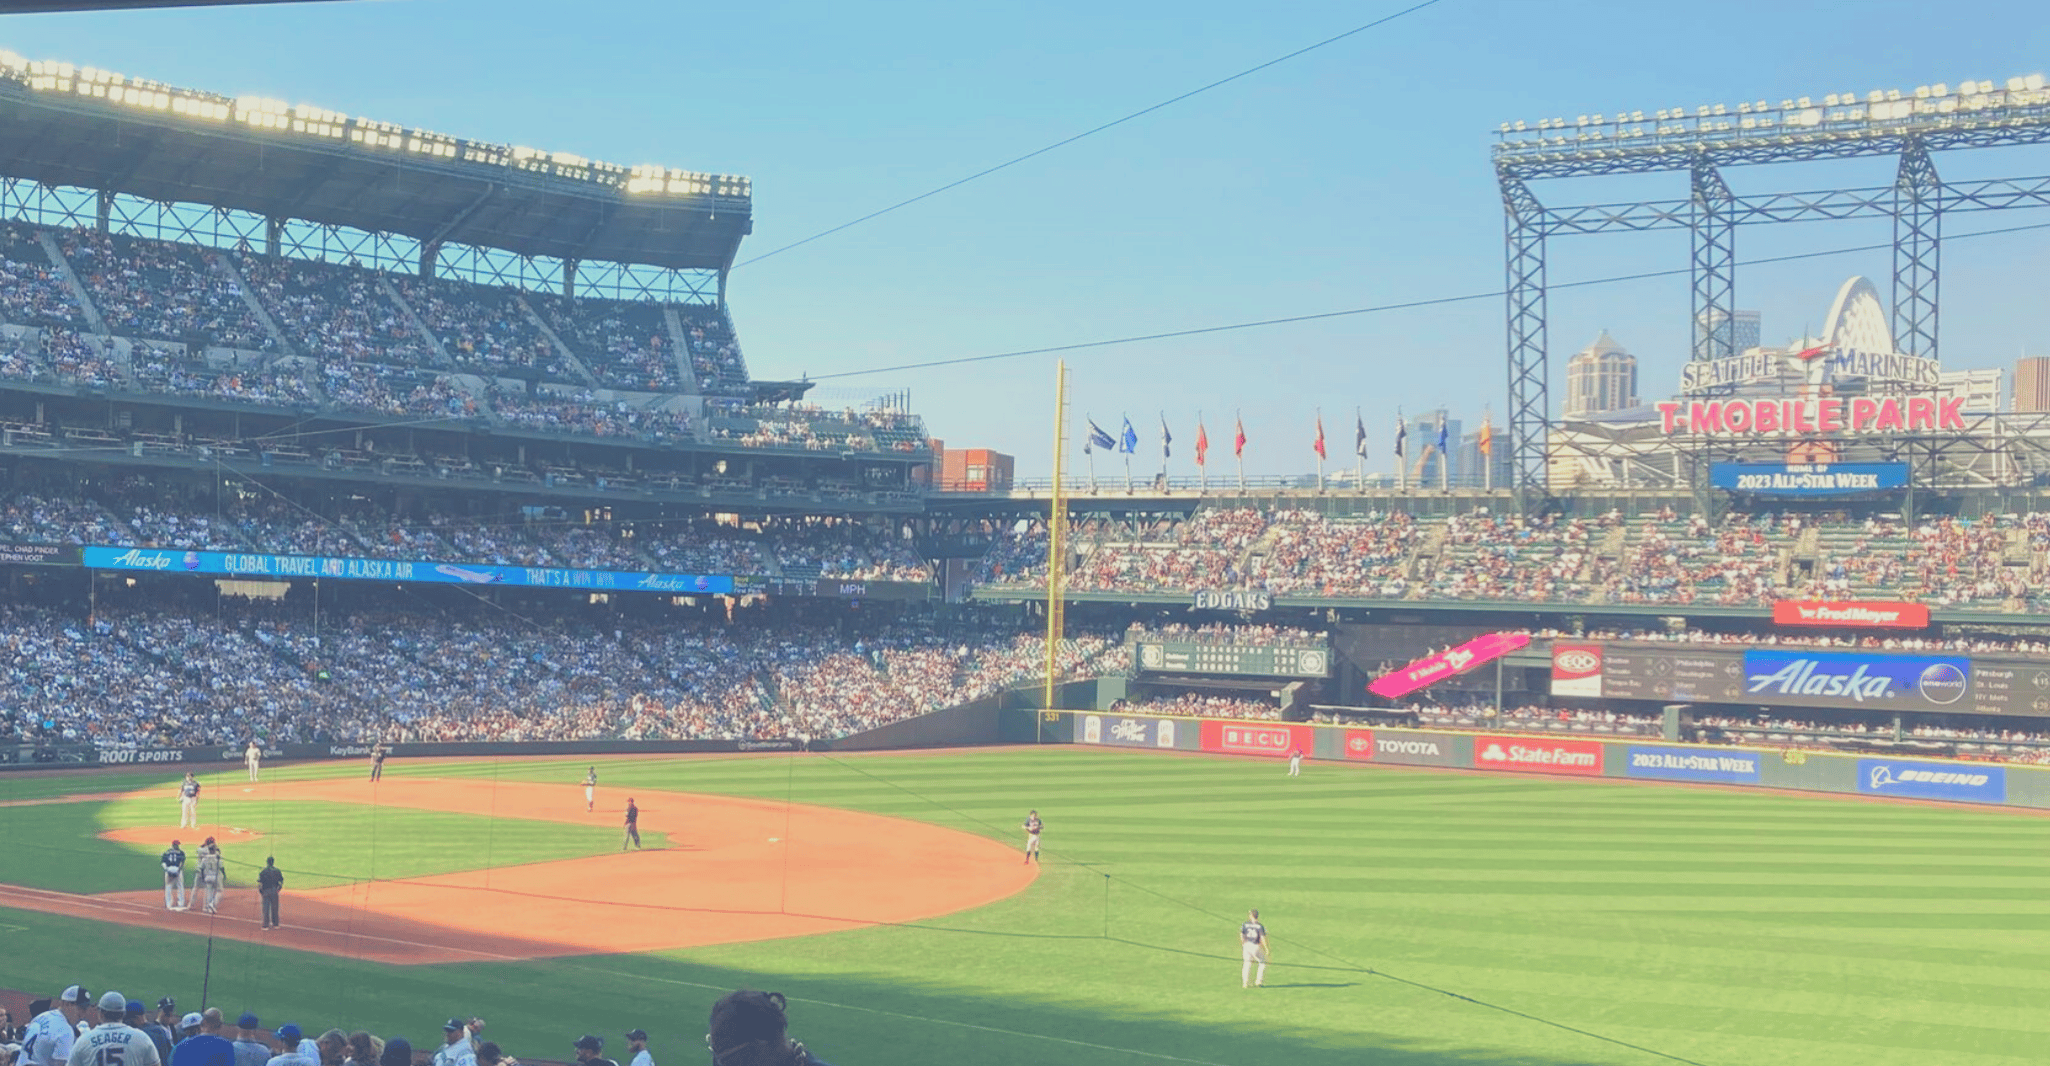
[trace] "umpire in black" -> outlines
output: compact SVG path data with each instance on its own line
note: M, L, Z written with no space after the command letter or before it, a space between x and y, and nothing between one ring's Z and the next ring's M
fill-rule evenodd
M277 928L280 924L279 913L279 904L284 877L282 873L275 865L275 857L270 855L267 859L265 868L259 873L258 880L259 893L262 901L263 929Z

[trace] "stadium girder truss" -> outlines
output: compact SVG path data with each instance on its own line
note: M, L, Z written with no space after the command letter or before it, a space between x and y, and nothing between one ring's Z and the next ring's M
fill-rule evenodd
M1544 121L1534 129L1505 125L1493 156L1505 214L1508 422L1512 477L1533 506L1550 492L1548 445L1551 427L1545 255L1552 237L1677 229L1690 231L1694 359L1732 356L1736 302L1736 231L1740 226L1881 217L1893 220L1893 294L1896 342L1905 352L1934 359L1939 356L1940 266L1943 216L1955 212L2050 207L2050 176L1944 183L1936 167L1934 152L2050 143L2050 93L2041 78L2013 79L2001 90L1986 82L1919 90L1904 100L1900 93L1783 102L1655 113ZM1878 156L1898 158L1897 180L1890 186L1740 196L1729 190L1720 168ZM1541 179L1575 178L1686 171L1692 188L1688 199L1556 207L1542 204L1530 186Z

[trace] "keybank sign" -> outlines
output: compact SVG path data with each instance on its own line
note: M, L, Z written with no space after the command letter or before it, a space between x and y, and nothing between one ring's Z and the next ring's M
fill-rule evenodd
M1767 705L1843 707L1909 711L1956 707L1966 701L1971 688L1971 664L1969 658L1950 656L1904 656L1793 650L1747 650L1743 663L1743 692L1748 699Z

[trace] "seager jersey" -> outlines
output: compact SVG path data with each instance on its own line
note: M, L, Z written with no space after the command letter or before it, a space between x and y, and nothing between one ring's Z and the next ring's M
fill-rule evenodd
M146 1033L121 1023L108 1023L96 1027L76 1040L68 1058L68 1066L162 1066L156 1046Z

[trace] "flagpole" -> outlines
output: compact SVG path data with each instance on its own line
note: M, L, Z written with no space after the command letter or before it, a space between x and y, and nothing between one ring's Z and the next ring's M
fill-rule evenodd
M1408 492L1408 468L1406 460L1406 424L1399 408L1398 411L1398 443L1405 446L1398 450L1395 457L1399 480L1399 492L1406 496Z
M1238 478L1238 486L1241 493L1246 492L1246 484L1243 463L1243 446L1240 442L1243 435L1242 430L1242 416L1235 408L1235 425L1234 448Z
M1202 413L1199 409L1198 455L1199 483L1199 493L1207 495L1207 430Z
M1449 492L1449 462L1450 442L1446 432L1447 415L1441 411L1439 434L1441 445L1439 449L1440 457L1441 492Z
M1364 492L1364 454L1365 449L1363 415L1361 409L1356 406L1356 442L1355 446L1356 462L1356 490Z

